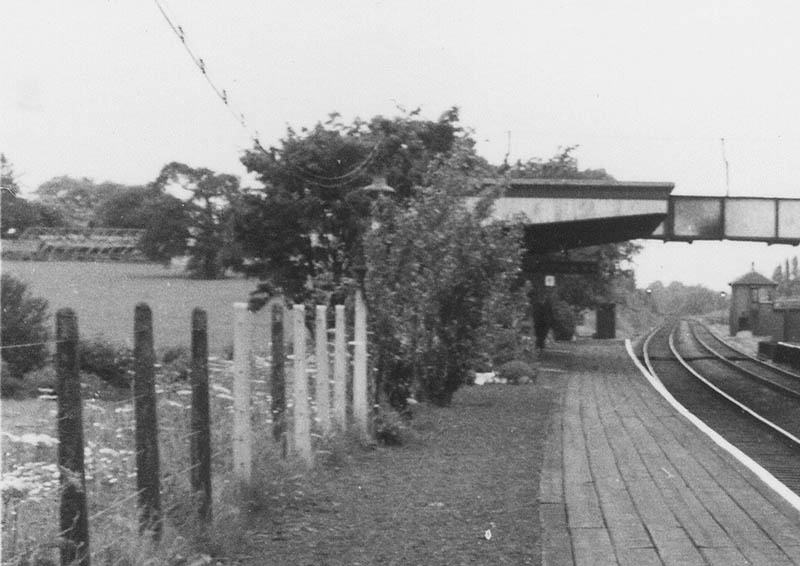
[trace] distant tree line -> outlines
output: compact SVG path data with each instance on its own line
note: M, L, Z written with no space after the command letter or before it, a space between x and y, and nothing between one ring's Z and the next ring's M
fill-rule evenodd
M701 285L688 285L674 281L665 286L662 282L658 281L650 284L645 292L647 296L646 305L654 312L660 315L675 316L695 316L725 309L729 307L729 297L718 292Z
M143 253L152 261L167 263L175 256L189 255L189 272L201 278L212 279L223 276L226 269L241 264L241 257L237 254L231 228L232 212L241 194L238 178L232 175L218 174L206 168L194 168L175 162L165 165L155 180L144 186L128 186L109 182L97 183L88 178L56 177L38 186L30 200L20 195L11 165L4 155L0 155L3 190L0 195L2 210L0 221L3 238L16 238L31 226L78 228L83 227L140 229L145 231L139 245ZM180 199L167 191L176 186L186 197Z

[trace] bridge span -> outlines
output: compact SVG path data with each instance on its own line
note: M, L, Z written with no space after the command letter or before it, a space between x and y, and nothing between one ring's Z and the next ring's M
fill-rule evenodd
M509 182L504 194L494 201L493 216L499 219L517 219L525 224L526 247L530 252L542 253L634 239L656 239L665 241L734 240L796 245L800 244L800 198L783 198L671 195L675 184L656 182L625 182L593 180L514 179ZM488 186L497 181L486 181Z

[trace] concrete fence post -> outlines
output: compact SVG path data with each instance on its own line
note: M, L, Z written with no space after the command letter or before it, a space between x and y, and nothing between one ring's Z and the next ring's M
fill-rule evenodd
M233 409L233 469L235 478L244 484L249 484L251 480L252 468L252 447L251 408L250 401L251 395L252 355L252 339L253 317L246 303L234 303L234 312Z
M292 329L293 333L293 354L294 358L292 391L293 395L292 436L292 450L306 465L311 465L313 461L310 431L310 416L308 396L308 381L306 355L305 305L294 305Z
M327 307L319 304L316 308L316 332L315 341L316 373L315 390L316 406L322 432L324 436L329 436L331 428L330 407L330 389L328 343L327 324Z
M369 433L368 414L369 416L367 373L367 332L366 325L367 317L366 306L362 291L358 288L355 293L354 338L353 398L353 413L354 425L357 431L363 438L367 438Z
M335 305L335 331L334 354L334 403L333 401L334 413L333 417L336 426L339 432L344 432L346 428L347 402L347 389L346 385L347 377L347 356L345 316L345 305Z

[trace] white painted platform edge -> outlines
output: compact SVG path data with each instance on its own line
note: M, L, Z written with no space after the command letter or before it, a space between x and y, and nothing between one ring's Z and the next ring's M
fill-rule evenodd
M770 488L783 498L795 509L800 512L800 497L751 458L729 442L675 399L659 379L648 371L634 354L630 340L626 339L626 350L636 366L652 386L676 410L719 446L730 454L751 471Z

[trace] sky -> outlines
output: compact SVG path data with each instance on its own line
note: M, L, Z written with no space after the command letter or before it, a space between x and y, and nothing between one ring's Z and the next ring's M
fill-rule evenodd
M335 111L346 120L421 108L423 118L435 119L452 106L459 107L462 124L472 130L480 154L498 165L507 153L510 159L548 158L574 144L580 168L604 168L618 180L674 182L675 194L800 197L800 36L796 28L800 9L794 1L740 2L734 0L650 2L631 1L427 0L284 0L262 1L158 0L173 24L182 28L186 44L203 62L208 75L202 75L154 1L130 0L2 0L0 75L0 149L10 161L25 194L49 179L62 175L133 185L153 181L164 164L174 160L241 176L247 185L252 182L238 159L256 135L265 147L278 144L288 128L311 127ZM720 289L753 267L768 276L784 258L800 254L800 247L723 242L689 244L648 242L634 264L639 285L676 280ZM217 96L206 79L227 92L228 108Z

